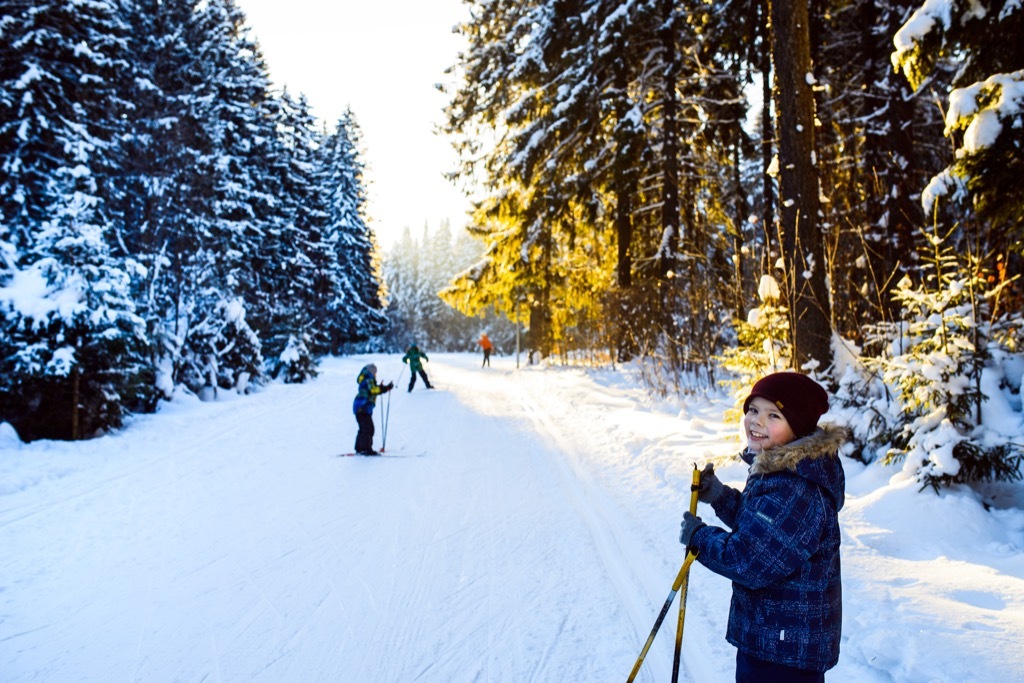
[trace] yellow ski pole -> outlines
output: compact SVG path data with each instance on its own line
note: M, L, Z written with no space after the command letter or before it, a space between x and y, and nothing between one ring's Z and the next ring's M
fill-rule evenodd
M632 683L639 671L650 647L666 616L677 593L687 581L689 569L695 555L689 552L674 582L667 598L657 618L650 634L626 682ZM691 488L691 510L695 515L697 498L697 487L699 489L700 473L695 464Z
M681 650L683 634L688 583L689 568L696 557L696 553L688 552L681 571L684 574L680 589L680 602L675 645L672 676L672 683L677 683L681 657ZM692 478L690 508L690 513L696 516L700 478L700 473L695 464Z

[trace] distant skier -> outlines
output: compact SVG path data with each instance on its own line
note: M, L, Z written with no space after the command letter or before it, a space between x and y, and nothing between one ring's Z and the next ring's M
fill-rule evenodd
M376 379L377 367L371 363L362 368L357 378L358 386L358 391L353 403L353 411L357 420L358 428L355 444L355 450L357 454L366 455L380 455L372 447L375 430L372 415L378 395L389 392L393 389L393 382L378 386Z
M490 356L494 346L486 333L482 333L477 343L483 349L483 362L481 367L485 366L490 367Z
M410 365L410 381L408 387L408 393L413 390L416 380L417 374L422 378L428 390L433 388L423 367L422 361L429 361L427 355L419 349L417 345L413 342L406 350L406 354L401 361Z

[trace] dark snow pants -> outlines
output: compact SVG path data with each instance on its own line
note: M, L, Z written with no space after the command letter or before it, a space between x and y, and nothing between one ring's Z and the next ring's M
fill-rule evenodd
M428 389L432 387L428 378L424 370L421 368L418 372L419 376L422 377L423 381ZM408 391L411 392L416 382L417 372L411 372L410 382L408 387Z
M361 453L371 451L372 447L373 438L375 431L372 414L364 413L356 413L355 415L359 429L356 437L355 446L356 453Z
M746 654L738 650L737 654L736 683L824 683L824 673L795 668L779 664L768 662Z

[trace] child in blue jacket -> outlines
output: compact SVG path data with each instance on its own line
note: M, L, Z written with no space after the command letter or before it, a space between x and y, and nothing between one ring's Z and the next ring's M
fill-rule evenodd
M702 472L698 500L710 504L727 529L705 525L698 516L685 512L679 540L695 553L697 562L732 581L733 590L726 638L737 650L736 683L823 683L824 673L838 663L842 616L839 511L844 504L845 476L837 452L848 436L844 428L816 422L829 409L826 391L809 377L795 372L779 372L758 380L745 402L743 424L748 445L741 456L750 466L743 491L722 484L709 463Z
M377 366L371 363L363 367L357 378L358 387L356 396L353 402L353 412L357 420L358 430L355 445L355 453L363 455L380 455L372 447L373 438L375 431L372 416L378 395L389 392L393 387L392 382L380 386L376 380Z

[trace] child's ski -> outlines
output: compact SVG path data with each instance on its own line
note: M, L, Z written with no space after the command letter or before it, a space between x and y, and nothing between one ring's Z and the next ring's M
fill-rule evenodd
M359 456L371 458L380 457L388 458L409 457L422 457L426 455L426 452L416 453L403 453L393 452L381 453L374 455L366 455L350 452L338 454L338 457L346 457Z

